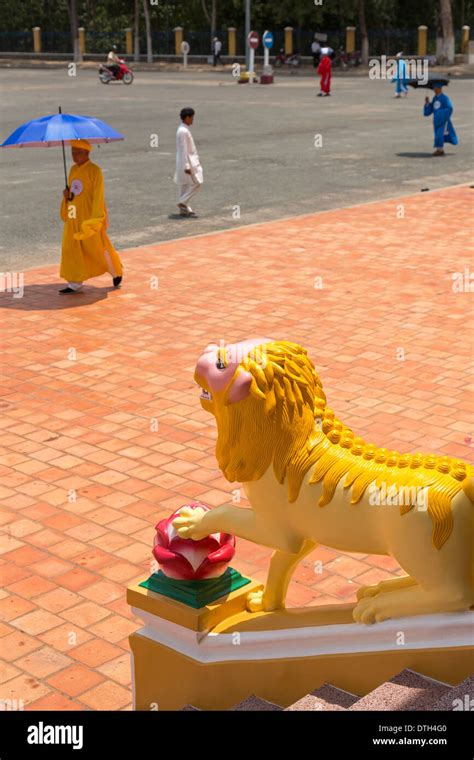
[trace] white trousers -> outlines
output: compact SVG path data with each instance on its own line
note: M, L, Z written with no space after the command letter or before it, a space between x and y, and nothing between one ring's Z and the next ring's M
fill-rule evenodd
M83 283L82 282L78 282L72 281L70 282L68 282L68 287L75 291L79 290L83 287Z
M188 202L191 198L200 188L200 184L190 183L186 183L188 184L183 184L178 187L178 203L181 204L188 205Z

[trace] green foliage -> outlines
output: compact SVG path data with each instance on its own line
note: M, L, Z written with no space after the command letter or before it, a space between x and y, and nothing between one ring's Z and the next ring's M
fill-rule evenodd
M317 29L321 31L342 29L349 24L358 25L358 0L326 0L320 5L315 5L314 0L252 0L252 26L262 32L266 28L276 31L288 25L308 31ZM0 29L5 32L30 32L33 26L39 26L46 31L69 33L68 0L23 0L15 2L11 0L0 0ZM415 30L418 25L425 24L433 30L437 24L438 0L365 0L366 19L369 31ZM87 31L106 36L123 35L124 28L133 26L134 12L134 0L77 0L79 25L85 27ZM202 0L159 0L158 5L150 5L150 15L153 32L166 32L179 25L191 32L204 32L210 30L202 5ZM222 30L231 25L243 29L245 0L217 0L217 28ZM452 0L454 25L459 28L463 24L474 25L474 0ZM140 0L141 17L143 25L142 0ZM207 7L210 8L211 0L207 0Z

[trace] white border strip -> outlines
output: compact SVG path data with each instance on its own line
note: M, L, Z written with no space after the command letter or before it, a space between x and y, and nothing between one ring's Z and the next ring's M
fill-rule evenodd
M210 662L275 659L353 653L392 651L401 648L411 650L470 646L474 645L474 613L468 612L408 617L369 625L355 623L260 631L244 631L229 633L196 632L133 607L132 612L145 622L145 626L135 633L139 635L166 646L199 662ZM404 636L404 645L396 643L402 632Z

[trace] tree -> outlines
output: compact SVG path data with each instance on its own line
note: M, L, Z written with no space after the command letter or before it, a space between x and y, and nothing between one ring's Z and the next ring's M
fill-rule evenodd
M205 14L207 20L210 25L211 39L211 51L213 48L213 40L215 36L217 23L217 0L211 0L211 12L209 13L206 2L206 0L202 0L202 7Z
M437 42L437 56L440 63L446 64L450 64L454 63L454 54L455 46L453 25L451 0L439 0L439 36Z
M70 23L71 34L73 50L73 58L75 62L82 62L83 58L79 42L78 22L77 5L77 0L68 0L68 5L67 5Z
M134 0L134 61L140 61L140 0Z
M151 30L149 10L148 4L148 0L143 0L143 5L145 20L146 31L147 47L147 63L153 63L152 43Z
M358 0L358 4L359 24L361 36L361 59L363 64L367 65L369 58L369 48L367 27L365 11L365 0Z

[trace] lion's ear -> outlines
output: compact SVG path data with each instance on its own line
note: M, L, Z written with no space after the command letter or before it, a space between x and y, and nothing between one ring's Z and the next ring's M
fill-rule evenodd
M250 394L250 390L253 380L253 376L247 371L240 369L235 377L233 382L227 394L226 393L225 405L236 403L246 398Z

